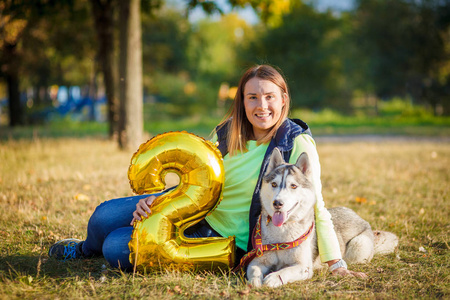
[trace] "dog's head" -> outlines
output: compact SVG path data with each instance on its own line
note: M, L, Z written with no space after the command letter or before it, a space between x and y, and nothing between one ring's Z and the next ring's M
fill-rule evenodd
M262 208L271 218L274 225L279 227L289 220L297 221L302 219L305 214L315 205L315 195L311 177L311 170L308 155L304 152L300 155L295 164L289 164L285 162L279 150L275 148L271 155L268 166L262 181L261 192L261 200Z

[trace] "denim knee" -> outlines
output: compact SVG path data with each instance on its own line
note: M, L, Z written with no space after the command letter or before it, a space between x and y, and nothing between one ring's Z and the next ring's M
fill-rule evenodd
M136 196L121 198L113 199L102 203L96 208L89 221L88 226L88 231L94 231L101 234L104 237L117 228L129 226L133 217L132 213L136 210L136 203L142 198L147 197L143 195L140 196Z
M129 260L130 252L128 245L129 241L131 240L131 236L133 229L132 227L126 227L117 229L109 234L106 238L103 244L102 249L103 255L110 265L115 268L119 268L123 270L131 270L133 267Z

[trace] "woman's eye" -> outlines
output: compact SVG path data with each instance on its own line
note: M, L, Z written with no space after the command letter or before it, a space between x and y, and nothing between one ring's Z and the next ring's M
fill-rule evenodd
M272 187L274 187L274 188L278 186L277 183L273 182L272 181L272 185L271 183Z
M297 187L297 185L293 184L291 184L291 188L294 189L298 188Z

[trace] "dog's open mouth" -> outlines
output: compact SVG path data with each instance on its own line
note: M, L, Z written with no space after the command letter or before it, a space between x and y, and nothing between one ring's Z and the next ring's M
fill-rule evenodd
M298 205L298 201L290 210L286 212L276 211L275 212L272 217L272 221L274 225L278 227L282 226L287 219L292 210Z

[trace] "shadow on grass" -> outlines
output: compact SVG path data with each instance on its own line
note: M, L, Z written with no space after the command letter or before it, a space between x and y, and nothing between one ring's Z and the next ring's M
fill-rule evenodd
M93 278L98 279L109 265L104 258L81 259L79 260L63 261L38 255L34 256L26 255L21 256L4 256L0 257L0 273L12 280L26 276L38 277L65 278L77 277L82 280L84 279Z

